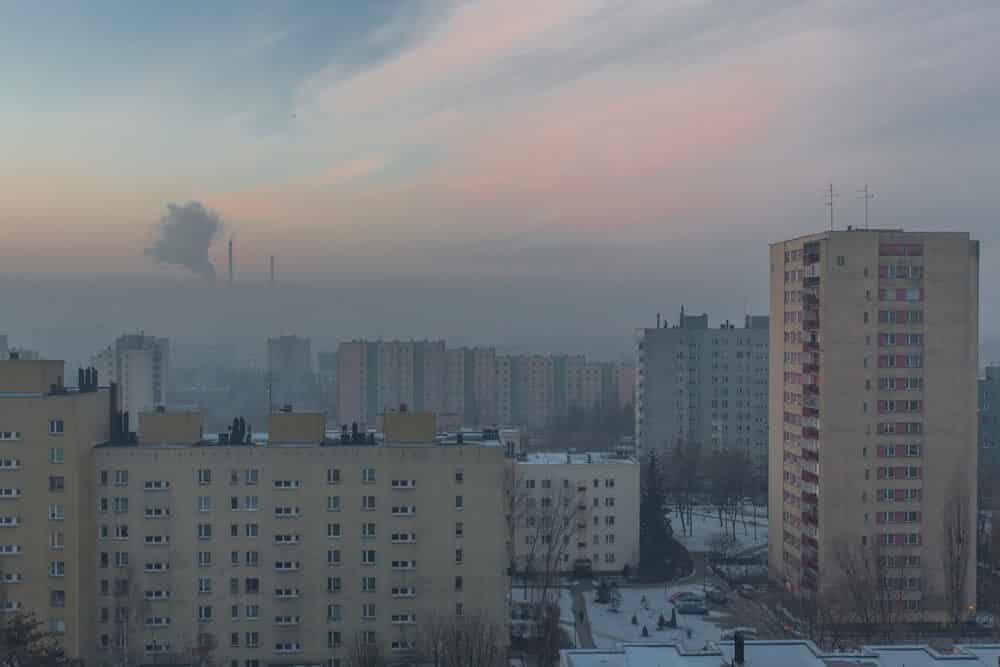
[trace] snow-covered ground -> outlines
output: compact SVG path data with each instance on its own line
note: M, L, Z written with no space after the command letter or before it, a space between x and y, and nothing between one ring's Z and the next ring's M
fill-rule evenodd
M682 534L681 518L673 511L670 516L675 537L690 551L699 552L710 551L712 543L722 532L717 514L711 506L699 506L693 510L693 535ZM736 534L737 539L736 550L757 546L764 547L767 543L767 524L765 508L756 508L757 518L752 518L752 507L746 507L747 522L745 528L742 520L738 519ZM731 531L731 525L726 527Z
M728 625L729 614L712 609L707 616L677 615L678 627L660 631L656 629L660 613L669 623L673 606L668 597L676 592L689 591L702 595L702 587L700 583L662 587L620 588L622 603L618 612L614 612L609 604L597 604L594 600L595 592L586 592L587 612L594 641L597 648L614 648L618 643L632 641L677 641L687 649L696 650L704 648L707 642L719 641L721 634L720 623ZM644 625L647 629L649 636L644 638L641 633ZM638 625L630 624L633 614L637 617ZM646 598L647 604L643 605L642 598Z

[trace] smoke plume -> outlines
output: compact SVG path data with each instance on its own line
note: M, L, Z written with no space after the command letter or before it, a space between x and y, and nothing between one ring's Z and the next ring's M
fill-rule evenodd
M203 206L200 202L193 201L186 204L167 203L168 213L159 222L156 228L154 244L145 253L160 262L185 267L191 271L210 280L215 280L215 269L208 257L208 252L212 243L221 233L223 224L219 215Z

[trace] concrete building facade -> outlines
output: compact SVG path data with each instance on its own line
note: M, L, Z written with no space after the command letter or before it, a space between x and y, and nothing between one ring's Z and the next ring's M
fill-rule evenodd
M92 457L94 445L108 440L113 392L93 386L67 387L64 382L64 363L59 361L0 360L0 615L34 612L47 629L53 632L72 656L91 656L95 593L94 579L95 507L93 500Z
M978 452L981 509L1000 510L1000 366L990 365L985 368L984 376L978 380L978 409L979 413Z
M963 233L910 233L899 230L827 231L770 246L770 325L769 566L771 578L803 597L831 591L845 582L845 561L867 559L877 576L878 595L899 611L944 616L954 589L963 610L975 608L976 399L979 245ZM967 565L960 590L945 585L946 572L958 559L945 558L947 532L962 531Z
M134 421L141 412L152 410L167 403L167 384L170 366L170 348L168 339L138 333L119 336L112 345L97 353L91 360L91 365L97 368L100 382L109 384L113 382L119 385L119 408L132 416Z
M698 443L705 454L726 450L737 450L748 456L763 477L767 467L768 403L768 317L748 316L742 329L725 321L719 328L709 328L708 315L686 316L682 310L676 325L640 330L637 337L636 364L635 430L637 451L642 455L651 448L667 452L680 441Z
M626 566L634 571L639 565L639 499L640 467L634 458L606 453L560 453L527 453L512 460L513 551L516 571L520 572L545 570L567 572L582 565L595 572L621 572Z
M35 612L72 655L95 665L178 663L203 649L219 664L249 667L278 664L345 666L355 641L375 643L390 660L406 660L418 653L421 633L433 620L481 613L499 624L506 622L507 558L505 513L506 448L497 437L465 443L437 440L432 415L394 415L378 444L353 444L325 438L326 417L321 413L278 412L271 416L266 443L236 445L204 440L200 415L159 410L139 415L136 440L115 430L114 388L65 388L62 361L0 361L0 613Z

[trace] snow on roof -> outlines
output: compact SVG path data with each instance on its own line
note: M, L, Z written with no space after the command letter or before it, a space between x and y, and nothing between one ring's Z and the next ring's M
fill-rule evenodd
M636 459L626 456L619 456L612 452L537 452L527 454L522 458L518 460L518 464L578 464L582 465L591 464L612 464L637 465Z
M830 667L834 666L891 667L995 667L1000 656L1000 645L958 645L953 653L940 653L925 645L865 646L860 653L822 653L812 642L801 640L747 641L745 645L745 667ZM734 642L718 642L711 650L696 652L685 651L678 643L623 644L616 650L587 649L562 651L566 667L717 667L721 664L732 665Z

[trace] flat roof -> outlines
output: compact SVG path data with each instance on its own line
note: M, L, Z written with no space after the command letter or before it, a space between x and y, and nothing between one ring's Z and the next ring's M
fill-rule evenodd
M528 454L516 460L518 464L550 464L591 465L600 464L637 465L637 461L630 456L620 456L613 452L537 452Z

